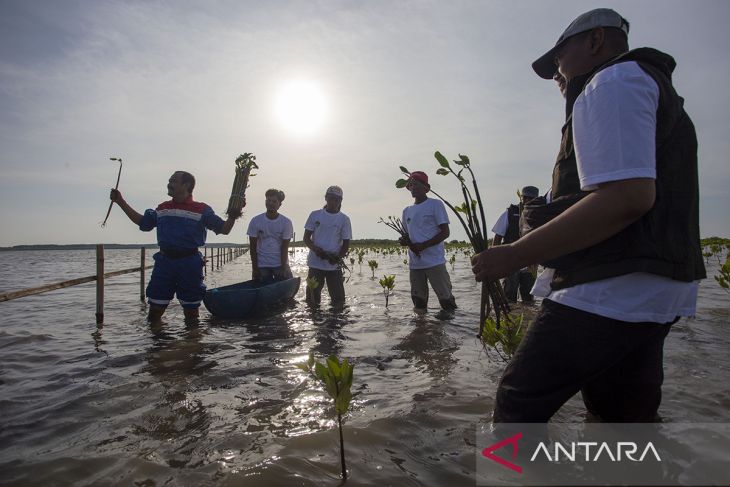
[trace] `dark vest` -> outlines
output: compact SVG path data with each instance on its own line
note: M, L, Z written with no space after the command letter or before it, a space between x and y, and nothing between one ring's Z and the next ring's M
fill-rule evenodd
M519 239L520 235L519 230L520 211L519 206L513 204L508 207L507 210L508 223L506 232L502 244L508 244L514 242Z
M552 218L587 194L580 191L572 132L572 104L588 82L599 71L617 63L635 61L657 84L659 88L656 135L656 200L652 209L631 225L601 243L543 264L556 270L550 287L558 289L635 272L646 272L667 277L675 280L689 282L706 277L701 251L699 232L699 196L697 166L697 141L694 126L683 107L683 99L674 91L670 77L676 63L670 56L650 48L641 48L626 53L589 73L566 99L568 115L553 175L552 193L553 203L546 205L528 205L523 212L522 231L529 231Z

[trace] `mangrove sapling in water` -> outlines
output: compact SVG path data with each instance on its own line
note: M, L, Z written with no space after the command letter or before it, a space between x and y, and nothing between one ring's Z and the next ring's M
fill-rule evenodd
M463 200L461 205L455 206L433 190L433 184L429 191L451 209L465 230L475 254L487 249L487 234L484 208L481 197L468 156L459 154L459 159L452 162L461 168L457 171L453 169L448 160L437 150L434 155L441 167L436 172L440 175L447 175L452 174L460 183ZM480 307L480 321L479 336L482 335L486 320L491 310L490 299L496 315L496 327L500 326L502 316L506 320L510 320L510 309L501 285L498 281L484 282L482 284L482 291ZM400 166L400 170L408 178L396 180L396 188L405 188L411 173L404 166ZM466 170L471 177L472 190L468 187L462 174Z
M378 262L375 260L370 260L369 259L368 264L372 272L372 279L376 278L375 277L374 272L375 274L375 271L378 267Z
M705 259L705 263L709 265L710 258L714 256L717 260L719 266L718 275L713 276L716 282L726 291L730 292L730 239L715 237L701 239L702 254ZM723 264L723 257L725 260Z
M386 308L388 307L388 303L389 297L392 293L395 283L395 275L386 275L381 279L380 278L379 283L383 289L384 294L386 302Z
M342 417L347 414L352 397L351 389L353 378L353 373L354 365L349 364L346 358L341 362L336 356L332 355L326 359L325 364L315 361L313 353L310 351L308 362L304 364L297 364L297 367L310 374L322 384L328 394L333 400L337 416L339 433L341 465L343 479L347 480L347 475L342 424Z
M714 276L714 278L722 288L729 292L730 292L730 256L729 254L725 262L721 267L717 276Z

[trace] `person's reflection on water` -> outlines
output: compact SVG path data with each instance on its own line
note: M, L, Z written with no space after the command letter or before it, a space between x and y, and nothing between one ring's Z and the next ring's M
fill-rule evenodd
M155 454L165 459L168 464L181 467L189 464L193 459L195 447L201 437L207 435L212 421L206 407L195 393L202 385L196 386L196 380L218 364L209 358L213 353L204 346L204 338L208 330L197 323L188 323L179 335L174 328L162 324L150 326L152 343L146 354L147 366L144 370L157 380L163 389L162 394L156 394L152 387L146 397L151 403L148 410L134 429L141 441L154 441Z
M402 339L393 349L402 352L402 356L420 368L422 365L433 379L442 379L448 376L451 369L457 362L453 355L458 348L458 343L445 332L444 323L424 317L414 317L409 324L412 328L411 332Z
M343 342L348 339L342 330L346 325L350 323L349 315L350 311L347 305L332 306L327 310L313 310L312 317L315 330L314 338L315 344L312 350L316 356L327 357L331 355L340 356L343 346Z

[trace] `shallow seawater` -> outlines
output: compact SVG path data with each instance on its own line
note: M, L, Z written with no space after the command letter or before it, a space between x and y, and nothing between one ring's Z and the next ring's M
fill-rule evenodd
M396 274L396 289L386 310L383 294L366 263L361 272L357 263L345 288L348 296L344 310L330 309L324 292L322 309L313 311L303 304L304 284L295 303L275 316L246 320L218 320L202 308L200 324L184 325L180 305L171 305L159 329L146 324L146 306L139 301L139 276L132 274L107 279L105 322L99 329L95 324L93 283L0 304L0 484L29 486L70 485L267 485L340 485L339 439L332 405L320 386L296 367L312 350L319 360L332 353L355 362L352 409L345 421L344 435L350 485L473 485L475 481L476 427L489 421L495 389L504 365L494 353L487 355L477 339L479 287L472 279L467 257L459 251L451 275L459 308L453 316L440 316L433 294L427 316L412 314L404 256L371 253L365 257L380 262L376 276ZM675 324L666 344L664 400L660 411L665 422L730 422L729 295L710 278L702 283L698 317ZM2 290L18 289L94 274L94 251L28 251L0 253ZM250 259L247 254L208 274L206 282L210 288L247 280L250 275ZM107 250L107 271L139 265L139 251ZM580 398L572 398L553 420L585 421L585 415ZM294 274L306 277L306 252L300 249L292 256ZM533 315L537 305L517 306L518 311Z

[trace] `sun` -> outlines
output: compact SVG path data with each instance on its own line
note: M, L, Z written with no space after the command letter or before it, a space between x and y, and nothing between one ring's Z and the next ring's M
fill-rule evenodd
M323 89L320 84L314 81L299 79L290 81L282 85L277 95L275 103L275 111L278 121L290 132L297 135L311 135L317 133L321 128L325 121L327 113L327 104Z

